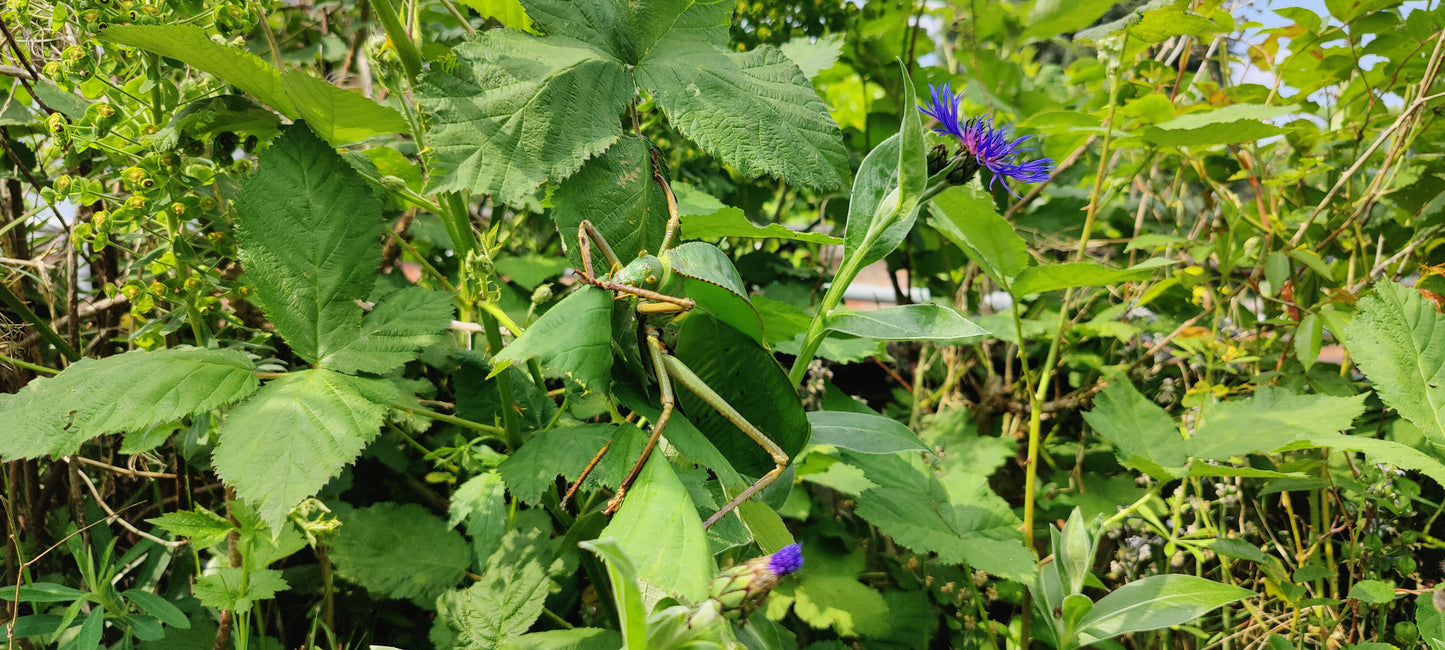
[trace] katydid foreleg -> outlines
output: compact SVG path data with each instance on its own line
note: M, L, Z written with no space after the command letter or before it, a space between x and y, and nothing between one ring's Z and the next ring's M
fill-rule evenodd
M786 468L789 458L773 440L749 421L696 374L681 361L668 354L663 360L668 377L686 388L720 414L766 451L775 463L775 467L745 489L704 522L705 529L711 526L736 507L773 482Z

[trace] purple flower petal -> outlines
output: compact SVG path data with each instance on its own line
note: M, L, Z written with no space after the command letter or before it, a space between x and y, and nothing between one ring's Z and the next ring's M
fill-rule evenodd
M803 558L801 554L801 545L794 543L784 547L770 556L768 563L768 569L778 576L783 576L797 571L803 564Z
M959 115L962 93L953 94L949 82L940 87L930 85L932 99L926 107L920 107L921 112L937 120L941 126L933 129L937 132L951 134L958 138L964 151L976 161L978 167L985 167L994 173L990 188L1002 178L1010 178L1024 182L1033 183L1048 180L1054 161L1047 158L1029 161L1021 160L1023 153L1033 148L1020 146L1031 137L1027 135L1011 139L1012 125L995 126L992 117L977 117L961 123ZM1017 193L1005 184L1005 188L1017 198Z

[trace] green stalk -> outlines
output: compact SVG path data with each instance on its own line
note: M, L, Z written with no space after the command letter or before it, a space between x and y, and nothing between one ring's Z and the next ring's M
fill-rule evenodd
M370 0L371 4L382 23L390 41L396 49L400 61L410 80L414 81L421 71L421 56L415 43L401 21L397 10L390 0Z
M1050 347L1031 396L1025 485L1023 527L1024 542L1032 550L1035 537L1034 521L1039 451L1041 434L1041 413L1056 366L1069 322L1069 304L1074 297L1075 289L1070 287L1065 293L1060 308L1056 331L1050 343ZM1116 67L1111 92L1109 110L1105 124L1105 134L1100 155L1100 160L1076 254L1076 261L1082 261L1086 253L1097 215L1104 184L1105 174L1111 143L1118 96L1120 67ZM1021 629L1021 648L1029 647L1031 601L1026 591ZM1020 330L1018 351L1021 359L1027 357ZM1017 312L1015 308L1015 323L1018 328Z

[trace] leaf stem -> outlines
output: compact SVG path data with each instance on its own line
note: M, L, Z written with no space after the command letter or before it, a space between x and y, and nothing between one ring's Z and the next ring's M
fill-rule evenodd
M505 439L506 430L500 427L480 423L449 415L436 412L399 401L394 401L389 405L398 411L426 418L457 425L496 437Z
M35 364L12 357L6 355L0 354L0 362L4 362L19 367L41 373L54 375L59 373L60 371L48 367Z

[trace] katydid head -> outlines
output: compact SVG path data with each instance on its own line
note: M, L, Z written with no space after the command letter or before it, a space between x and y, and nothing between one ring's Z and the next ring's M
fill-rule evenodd
M663 285L668 278L670 271L658 257L651 255L644 255L637 258L612 276L612 280L617 283L635 287L653 290Z

